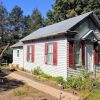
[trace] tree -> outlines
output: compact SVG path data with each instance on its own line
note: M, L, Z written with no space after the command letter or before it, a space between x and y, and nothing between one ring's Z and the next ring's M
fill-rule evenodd
M87 12L92 11L97 15L100 16L100 0L55 0L55 3L53 5L53 10L51 11L52 12L48 11L47 16L49 21L54 22L58 22L72 17L75 16L82 14ZM53 14L52 15L52 19L51 20L51 16L50 18L51 14L49 17L48 14L49 13Z
M2 42L4 41L3 36L7 31L7 27L8 27L7 21L8 13L6 9L1 2L0 7L0 38Z
M24 37L32 32L33 28L32 27L32 20L30 16L28 15L29 16L24 16L23 25L24 25L24 29L22 35Z
M53 12L50 10L47 12L47 19L45 19L45 23L49 24L53 24L54 22Z
M35 8L32 13L31 17L32 21L31 25L32 25L33 30L35 30L39 28L43 27L43 20L42 16L40 12L37 8Z
M22 38L22 33L24 28L23 21L24 21L23 12L20 7L16 6L15 6L9 14L8 20L9 22L9 30L12 35L15 41L16 40Z

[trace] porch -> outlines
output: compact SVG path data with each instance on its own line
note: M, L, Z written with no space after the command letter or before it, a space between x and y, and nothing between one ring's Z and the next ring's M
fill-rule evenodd
M96 36L93 31L89 31L89 32L82 36L79 40L77 39L75 39L75 37L70 39L69 37L69 60L68 59L69 63L69 67L67 68L68 74L67 72L68 76L72 75L76 76L77 75L80 73L80 69L84 68L85 69L90 72L95 73L100 73L100 66L99 68L100 64L100 43L98 42L98 38Z

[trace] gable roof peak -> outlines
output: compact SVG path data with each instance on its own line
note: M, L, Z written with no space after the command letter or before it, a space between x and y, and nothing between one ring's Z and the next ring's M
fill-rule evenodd
M93 15L93 12L89 12L78 16L73 17L60 22L50 25L47 26L39 29L33 32L24 38L20 40L23 41L31 40L38 39L43 37L47 37L53 35L57 35L58 33L62 33L66 32L81 21L85 18L91 15L92 13Z

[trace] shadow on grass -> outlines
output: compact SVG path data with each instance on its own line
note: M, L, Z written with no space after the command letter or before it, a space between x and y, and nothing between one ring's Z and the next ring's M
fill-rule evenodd
M23 86L25 84L23 82L15 79L10 79L6 77L4 77L11 73L12 72L8 69L1 69L0 74L0 92L6 91L17 88L18 87Z

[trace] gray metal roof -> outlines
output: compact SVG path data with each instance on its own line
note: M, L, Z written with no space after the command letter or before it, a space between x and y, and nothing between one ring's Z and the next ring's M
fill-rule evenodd
M53 35L57 35L58 33L62 33L67 31L78 23L82 20L87 17L91 14L92 14L92 12L88 12L88 13L83 14L69 19L62 21L58 23L56 23L52 25L47 26L39 29L33 32L29 35L22 39L21 40L21 41L32 40L37 39L43 37L45 37Z
M12 47L10 48L19 47L23 47L23 43L20 41L15 44L9 47Z

